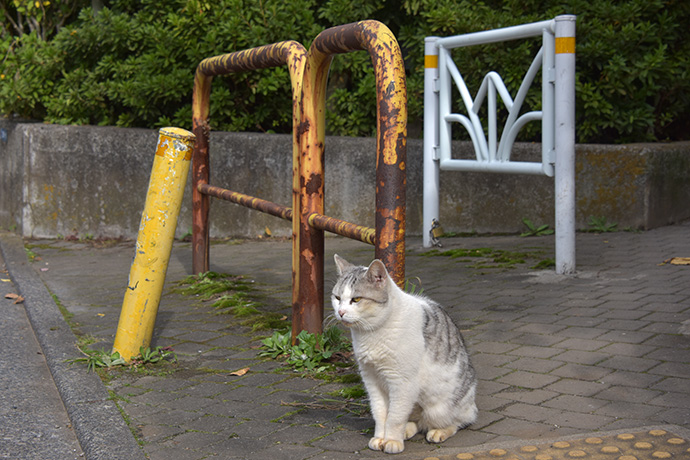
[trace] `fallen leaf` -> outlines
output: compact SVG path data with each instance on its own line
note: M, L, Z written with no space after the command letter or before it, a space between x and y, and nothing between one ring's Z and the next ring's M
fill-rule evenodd
M669 260L672 265L690 265L690 257L675 257Z
M265 230L265 235L269 237L273 236L272 235L272 233L270 229L266 225Z
M237 376L242 376L246 374L249 370L250 368L248 367L246 368L244 368L231 373L230 374L230 375Z
M6 300L7 299L12 299L15 301L12 303L17 304L22 303L25 299L21 296L17 294L13 293L9 293L5 295Z
M0 279L0 281L5 282L11 282L11 280L9 279Z

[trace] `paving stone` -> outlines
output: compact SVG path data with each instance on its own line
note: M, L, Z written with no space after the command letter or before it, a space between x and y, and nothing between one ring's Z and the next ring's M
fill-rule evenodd
M312 457L314 455L322 452L322 449L308 446L285 444L278 443L267 448L257 452L256 456L260 458L268 459L299 460Z
M176 339L186 341L186 342L203 343L215 339L219 338L222 334L215 331L189 331L182 334L175 336Z
M522 370L539 373L547 373L563 365L565 362L554 359L524 358L520 358L516 360L506 364L502 367L518 370Z
M176 426L172 426L149 424L144 424L138 427L137 426L141 437L147 440L148 443L157 443L185 432L185 430Z
M480 430L504 418L498 411L492 411L484 410L484 406L482 404L480 411L479 411L477 420L471 426L466 429L461 431L460 437L463 438L463 443L467 443L467 437L466 432L474 430ZM501 408L506 407L508 404L504 404Z
M603 311L600 316L601 318L605 318L617 320L628 320L633 321L642 319L645 321L655 321L650 316L650 312L646 310L626 310L618 309L616 310L608 309L602 306Z
M563 326L571 326L573 327L568 327L559 332L559 336L560 335L566 338L593 339L597 338L606 334L606 330L597 329L592 327L581 327L578 321L578 325L568 324L564 324L563 325L564 321L558 321Z
M582 413L578 411L563 411L561 414L544 420L545 423L555 425L559 427L567 427L575 429L575 431L579 433L583 430L599 430L613 422L616 418L606 416Z
M570 350L562 353L556 356L555 359L558 359L559 361L589 365L594 365L606 359L610 355L603 353L574 350Z
M686 427L690 424L690 410L686 407L681 408L677 408L667 409L659 413L657 417L665 423Z
M204 398L213 397L222 394L228 390L228 384L224 383L205 382L201 382L196 384L191 385L180 390L179 392L189 395L193 395L199 397L206 397Z
M497 435L480 431L476 431L469 428L460 431L454 436L443 443L443 448L453 448L475 446L495 441L497 437ZM432 451L431 455L436 453Z
M490 395L504 390L511 386L493 381L480 381L477 386L477 395Z
M316 441L333 433L334 428L316 424L314 425L295 425L289 426L281 430L274 432L270 437L271 441L275 443L286 444L295 444L308 445L312 441Z
M471 353L471 361L475 367L494 366L502 366L508 363L515 361L520 357L503 354L482 353L478 353L474 352L476 353Z
M526 346L522 346L509 352L509 354L525 357L538 358L548 358L552 357L561 353L561 350L548 347Z
M532 390L524 389L514 389L510 388L495 394L496 397L513 401L518 401L534 405L539 405L558 396L560 394L555 392L541 389Z
M511 342L517 337L521 336L523 333L512 331L504 331L497 330L493 331L487 331L480 334L474 336L473 339L475 341L483 341L506 342Z
M660 396L661 392L653 390L629 387L622 387L618 386L609 388L597 394L595 398L611 401L618 401L643 403L648 402L656 397Z
M567 328L567 326L562 326L550 324L537 323L533 324L524 324L515 329L516 331L521 332L535 334L556 335L560 332Z
M605 328L599 328L599 325L606 322L606 318L577 316L561 316L556 318L556 324L564 326L569 326L582 328L590 330L587 334L583 331L578 335L566 335L570 337L578 337L583 338L588 337L595 338L607 331Z
M657 390L680 393L678 392L686 393L690 393L690 383L687 379L677 378L666 378L659 376L655 376L661 380L657 383L649 386L649 388Z
M180 398L184 396L184 394L180 393L164 391L150 391L129 399L136 404L142 404L155 407L164 407L165 404Z
M546 407L536 406L531 404L515 403L500 410L499 413L507 417L517 418L534 422L542 422L549 419L556 418L564 413L561 410L553 409Z
M484 431L495 434L525 439L534 439L552 435L556 427L552 425L513 418L505 418L485 428Z
M240 459L257 458L263 458L258 454L266 449L270 448L273 444L269 440L249 438L225 437L211 446L210 445L208 450L213 450L219 458L230 459L236 458ZM210 453L206 453L206 459Z
M509 344L497 342L488 342L479 342L472 345L472 348L474 352L490 353L497 354L505 353L516 349L520 347L519 345L515 344Z
M519 336L513 339L512 343L535 346L544 347L550 347L562 341L563 339L562 337L542 334L533 334L527 333Z
M651 359L626 356L613 356L599 363L598 366L622 370L636 372L642 372L647 371L659 364L660 361Z
M601 299L607 301L606 306L610 301L615 302L621 302L629 306L631 302L640 301L638 300L643 299L648 296L648 294L639 292L630 292L631 288L630 286L621 286L617 291L606 295Z
M163 409L161 410L153 410L148 413L136 414L138 415L127 413L131 416L134 423L139 424L148 424L152 423L171 426L182 426L186 423L196 419L204 414L197 412L187 411L175 409Z
M597 366L592 366L570 363L569 363L554 370L552 374L562 377L588 381L595 381L599 380L606 375L610 374L613 370Z
M642 342L644 345L648 345L656 347L663 347L672 348L677 347L687 349L689 349L690 345L689 340L687 336L683 339L681 339L681 343L679 345L679 337L677 334L678 330L675 328L669 333L659 334L655 334Z
M650 324L650 321L640 320L630 320L618 319L616 320L608 320L599 324L597 327L616 331L637 331Z
M160 444L165 447L175 447L180 445L184 445L184 449L196 450L201 449L222 441L226 438L226 436L208 433L188 432L174 437Z
M644 356L650 359L655 359L663 361L671 361L681 363L686 363L690 362L690 350L685 349L673 348L662 348L654 351Z
M163 377L146 376L136 380L131 383L131 386L136 387L145 388L157 391L176 391L189 386L193 384L184 379L167 378Z
M642 424L637 426L643 426L649 424L652 419L658 414L665 412L667 410L658 406L652 406L648 404L644 404L632 402L618 401L609 401L609 404L601 407L593 413L603 415L614 417L621 419L646 420Z
M561 313L565 316L588 317L597 317L609 311L609 310L604 307L591 307L577 307L569 308ZM602 302L596 302L595 305L598 305Z
M500 377L508 374L514 371L509 368L505 367L487 366L482 366L480 367L475 367L476 372L478 380L487 381L492 381Z
M232 348L244 345L251 341L249 338L243 335L235 334L224 334L217 338L206 341L206 345L213 347Z
M226 430L229 438L234 439L240 438L243 439L256 439L263 438L272 434L285 428L285 426L277 423L264 423L256 420L240 421L235 420L235 423L229 426ZM245 415L250 415L249 413L245 413Z
M586 351L592 351L599 350L606 346L610 344L610 342L597 340L574 338L571 338L561 341L554 345L555 347L565 349L579 350Z
M517 371L498 379L499 382L521 387L529 388L533 389L542 388L557 381L558 377L545 374L540 374L522 371Z
M609 354L610 355L620 355L638 357L642 357L657 349L658 348L649 345L645 345L626 343L613 343L599 350L600 352Z
M654 296L654 302L648 303L641 306L641 309L656 312L673 313L684 312L688 310L688 298L683 294L682 296L669 296L679 300L669 302L664 299L660 299L659 296ZM661 289L666 289L666 286L662 286Z
M201 411L207 407L215 404L214 400L206 397L195 395L187 395L177 399L166 401L160 404L161 407L178 410L196 412Z
M208 453L184 449L177 447L167 448L159 449L153 452L147 452L148 458L151 460L200 460L208 458Z
M678 407L678 402L683 400L686 395L681 393L667 392L669 393L661 394L648 402L648 404L658 406L662 406L672 408Z
M475 400L480 413L483 411L493 411L499 408L505 407L511 401L504 398L497 397L496 395L478 395Z
M571 412L591 413L604 406L608 405L610 402L587 397L571 395L561 395L544 402L544 406Z
M312 446L317 447L331 451L352 453L366 449L370 436L366 436L359 433L355 433L350 431L340 431L311 443Z

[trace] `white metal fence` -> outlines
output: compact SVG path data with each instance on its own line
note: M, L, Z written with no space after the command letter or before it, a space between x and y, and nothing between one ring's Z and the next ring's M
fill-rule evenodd
M575 145L574 126L575 104L575 15L562 15L550 20L493 30L448 37L427 37L425 42L424 157L424 200L423 223L424 247L430 247L435 241L433 231L439 220L439 170L476 171L500 173L541 174L555 177L556 239L556 273L569 274L575 272ZM455 48L542 36L542 46L528 69L515 97L510 94L498 73L493 71L486 75L474 99L469 92L461 73L452 60L450 50ZM511 161L510 156L513 144L519 131L527 122L541 120L542 128L542 162ZM452 124L459 124L467 130L474 147L476 159L454 159L451 152ZM522 104L540 69L542 73L542 110L521 113ZM455 84L465 107L465 114L452 112L453 95L451 82ZM499 135L497 122L497 95L509 113ZM487 138L484 125L478 114L485 101L488 106Z

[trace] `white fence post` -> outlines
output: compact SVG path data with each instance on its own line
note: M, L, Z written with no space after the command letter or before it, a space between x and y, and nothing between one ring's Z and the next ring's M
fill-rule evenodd
M432 247L432 221L439 218L439 162L437 156L439 123L438 66L438 49L435 45L437 37L425 37L424 98L423 172L423 247Z
M542 174L555 177L555 264L557 274L571 274L575 272L575 15L562 15L550 20L449 37L426 37L425 42L424 156L423 245L428 248L434 243L433 222L439 220L439 171L481 171L499 173ZM450 57L449 50L455 48L532 37L542 35L542 46L525 76L514 101L497 72L489 72L473 101L461 74ZM510 161L510 152L517 133L527 122L542 119L542 163ZM466 129L472 140L477 160L453 159L451 153L451 123L458 123ZM539 68L542 68L542 110L519 114L525 95ZM496 91L510 112L502 133L498 149L496 145ZM451 85L453 81L460 92L468 115L451 112ZM488 95L489 115L489 139L487 143L481 120L477 117L478 109Z
M575 15L563 15L555 18L555 135L556 142L555 189L555 214L556 274L570 274L575 273L575 107Z

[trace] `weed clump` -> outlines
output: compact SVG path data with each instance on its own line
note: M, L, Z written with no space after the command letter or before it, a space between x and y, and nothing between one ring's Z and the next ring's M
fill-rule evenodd
M202 301L210 301L217 314L231 314L236 318L240 320L240 324L252 328L252 332L270 329L283 329L286 325L287 317L281 313L273 312L263 312L258 309L259 305L256 301L257 293L254 287L254 281L241 275L223 274L211 271L202 274L189 276L179 281L172 291L185 295L197 297Z

